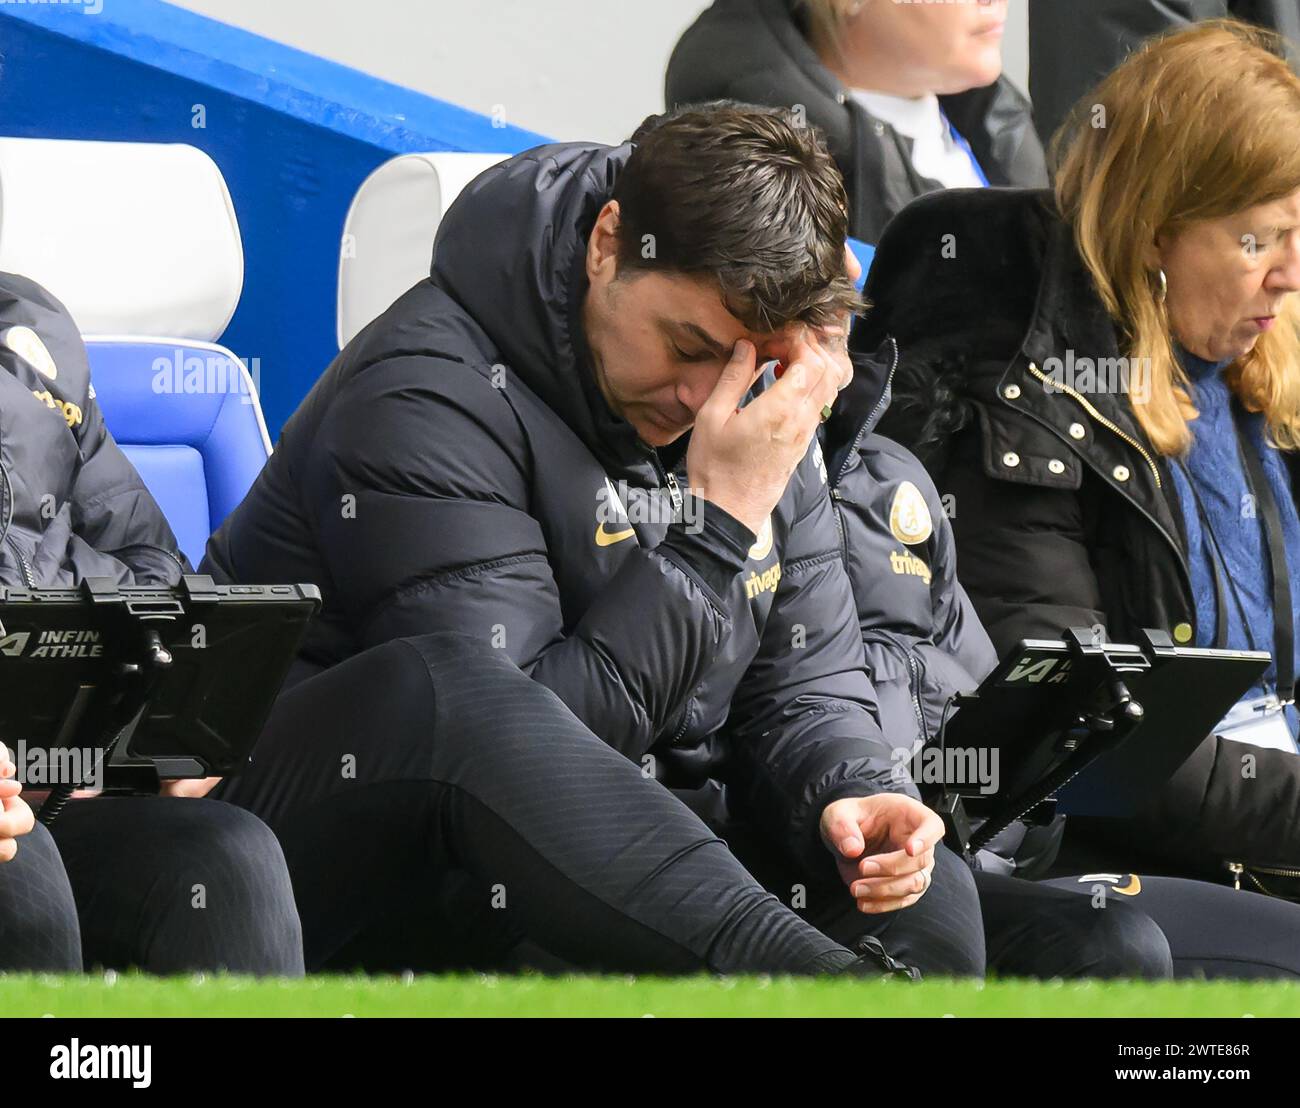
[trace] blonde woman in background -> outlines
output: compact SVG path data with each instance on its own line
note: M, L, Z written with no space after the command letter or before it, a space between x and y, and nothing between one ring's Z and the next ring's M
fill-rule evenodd
M1002 74L1002 37L1007 15L1007 0L962 4L900 4L887 0L718 0L684 33L671 58L665 83L668 106L720 99L802 108L808 122L823 129L849 192L851 235L875 244L889 218L913 199L940 188L993 184L1035 188L1047 185L1043 150L1034 131L1027 99Z

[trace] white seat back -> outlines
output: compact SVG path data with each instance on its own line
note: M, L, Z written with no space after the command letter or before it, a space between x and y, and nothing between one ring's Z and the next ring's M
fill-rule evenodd
M211 341L220 338L236 309L243 286L243 250L233 204L221 172L207 154L189 145L8 138L0 138L0 269L33 279L66 304L83 334L128 334Z
M439 153L400 155L381 166L364 181L348 212L340 253L337 320L337 339L340 349L414 285L429 275L435 236L443 216L461 190L480 173L509 156L502 154Z

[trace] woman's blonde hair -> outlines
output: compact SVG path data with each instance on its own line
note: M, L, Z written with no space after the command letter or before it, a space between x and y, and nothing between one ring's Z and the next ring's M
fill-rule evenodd
M1189 383L1176 355L1158 277L1145 259L1158 238L1198 221L1221 217L1288 197L1300 188L1300 81L1284 59L1282 40L1269 33L1232 20L1206 22L1155 40L1125 61L1077 105L1053 143L1058 208L1073 228L1075 240L1104 303L1122 333L1130 364L1147 367L1141 395L1132 398L1134 413L1157 451L1167 456L1184 454L1192 441L1188 423L1197 416L1188 394ZM1285 450L1300 447L1300 305L1290 301L1273 328L1229 368L1225 379L1247 409L1264 413L1272 440Z

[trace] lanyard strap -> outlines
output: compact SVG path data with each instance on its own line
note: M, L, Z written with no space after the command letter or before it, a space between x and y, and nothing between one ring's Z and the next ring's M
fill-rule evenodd
M1193 497L1202 528L1210 543L1209 559L1212 571L1215 597L1216 627L1213 647L1220 650L1226 649L1228 638L1228 617L1224 584L1224 568L1226 563L1193 476L1184 464L1178 463ZM1233 597L1243 624L1243 628L1254 646L1244 606L1234 584Z
M1242 457L1247 481L1263 521L1272 581L1276 678L1279 698L1285 703L1294 703L1296 682L1295 663L1295 633L1291 581L1280 512L1257 449L1246 437L1238 420L1234 418L1239 452Z
M944 113L943 120L956 145L965 152L983 186L990 187L990 181L975 155L971 146L967 139L961 135Z

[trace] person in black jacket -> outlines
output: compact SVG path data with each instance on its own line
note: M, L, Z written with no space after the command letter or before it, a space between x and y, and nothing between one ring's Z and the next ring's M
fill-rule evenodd
M832 498L841 527L844 553L883 729L916 769L913 778L935 789L939 784L975 786L985 795L996 795L1005 767L991 756L939 744L943 723L955 709L955 697L978 688L995 667L998 657L958 576L952 518L957 506L952 496L941 497L929 474L911 452L876 431L889 406L900 351L891 338L876 355L855 358L855 375L823 432ZM1246 895L1201 881L1128 872L1094 872L1035 883L1056 860L1066 818L1058 816L1047 825L1015 821L975 854L971 864L981 870L983 885L998 884L1011 895L982 897L987 933L998 938L1015 934L1014 916L1031 899L1086 894L1096 904L1116 896L1150 916L1167 938L1177 978L1300 978L1300 906Z
M878 724L815 431L849 374L843 327L860 303L845 264L846 206L841 178L817 136L780 111L724 105L648 121L629 145L544 145L487 170L462 192L440 227L431 274L347 346L286 426L278 449L248 497L210 542L204 566L225 581L313 580L325 602L249 772L220 786L220 795L263 815L284 842L305 922L309 965L482 964L526 940L571 964L636 971L842 970L863 938L880 937L894 956L931 974L981 974L985 940L973 875L940 845L940 820L922 805ZM1168 974L1165 938L1132 912L1082 912L1058 933L1049 914L1029 909L1016 924L1043 937L1038 963L1010 942L1007 965L1055 973ZM695 789L725 782L727 813L703 823L666 787Z
M1029 7L1030 89L1035 125L1044 145L1048 144L1078 99L1149 38L1201 21L1232 17L1278 33L1288 41L1292 54L1300 41L1300 0L1087 0L1035 0Z
M78 971L98 966L171 974L195 969L300 976L302 969L301 929L282 852L267 828L253 816L230 805L172 797L78 798L68 804L50 830L35 823L22 786L29 769L61 764L44 752L21 745L0 752L0 966L7 970ZM67 309L38 284L19 276L0 273L0 585L13 589L73 588L89 577L108 578L122 585L174 585L188 568L163 514L107 430L91 382L85 347ZM29 788L55 784L43 770Z
M1254 726L1243 730L1236 712L1199 746L1137 821L1068 821L1065 864L1110 869L1144 868L1220 879L1249 866L1300 863L1300 770L1290 692L1293 649L1280 645L1294 621L1293 600L1276 603L1270 563L1300 570L1293 490L1300 403L1294 290L1300 286L1300 161L1290 136L1300 124L1300 85L1273 40L1240 25L1204 24L1150 45L1127 61L1087 98L1059 176L1057 193L958 191L923 199L901 213L884 237L867 290L876 307L854 341L870 344L892 334L902 349L895 404L884 430L915 448L953 503L962 580L995 644L1004 653L1026 638L1058 637L1068 627L1101 628L1121 642L1148 628L1167 632L1179 644L1251 646L1274 653L1274 668L1244 706ZM1280 500L1280 528L1262 526L1268 500ZM1266 476L1247 494L1254 457ZM1266 554L1274 537L1286 547L1280 560Z
M944 186L984 183L1039 188L1048 184L1043 149L1033 128L1028 101L1001 72L1001 31L1006 18L1006 0L977 5L902 5L880 0L715 0L678 41L667 68L665 97L669 106L723 99L794 108L807 123L821 128L843 175L850 200L850 235L873 245L891 216L914 198Z
M888 338L879 352L855 358L855 375L823 432L831 495L843 542L842 548L883 728L899 751L917 754L937 736L957 694L975 690L997 665L998 655L957 575L956 545L950 519L951 504L941 498L930 476L913 453L876 430L889 411L901 353L895 340ZM1040 874L1054 860L1060 827L1030 834L1017 822L980 855L980 868L988 872ZM993 790L998 774L988 764L981 786Z

